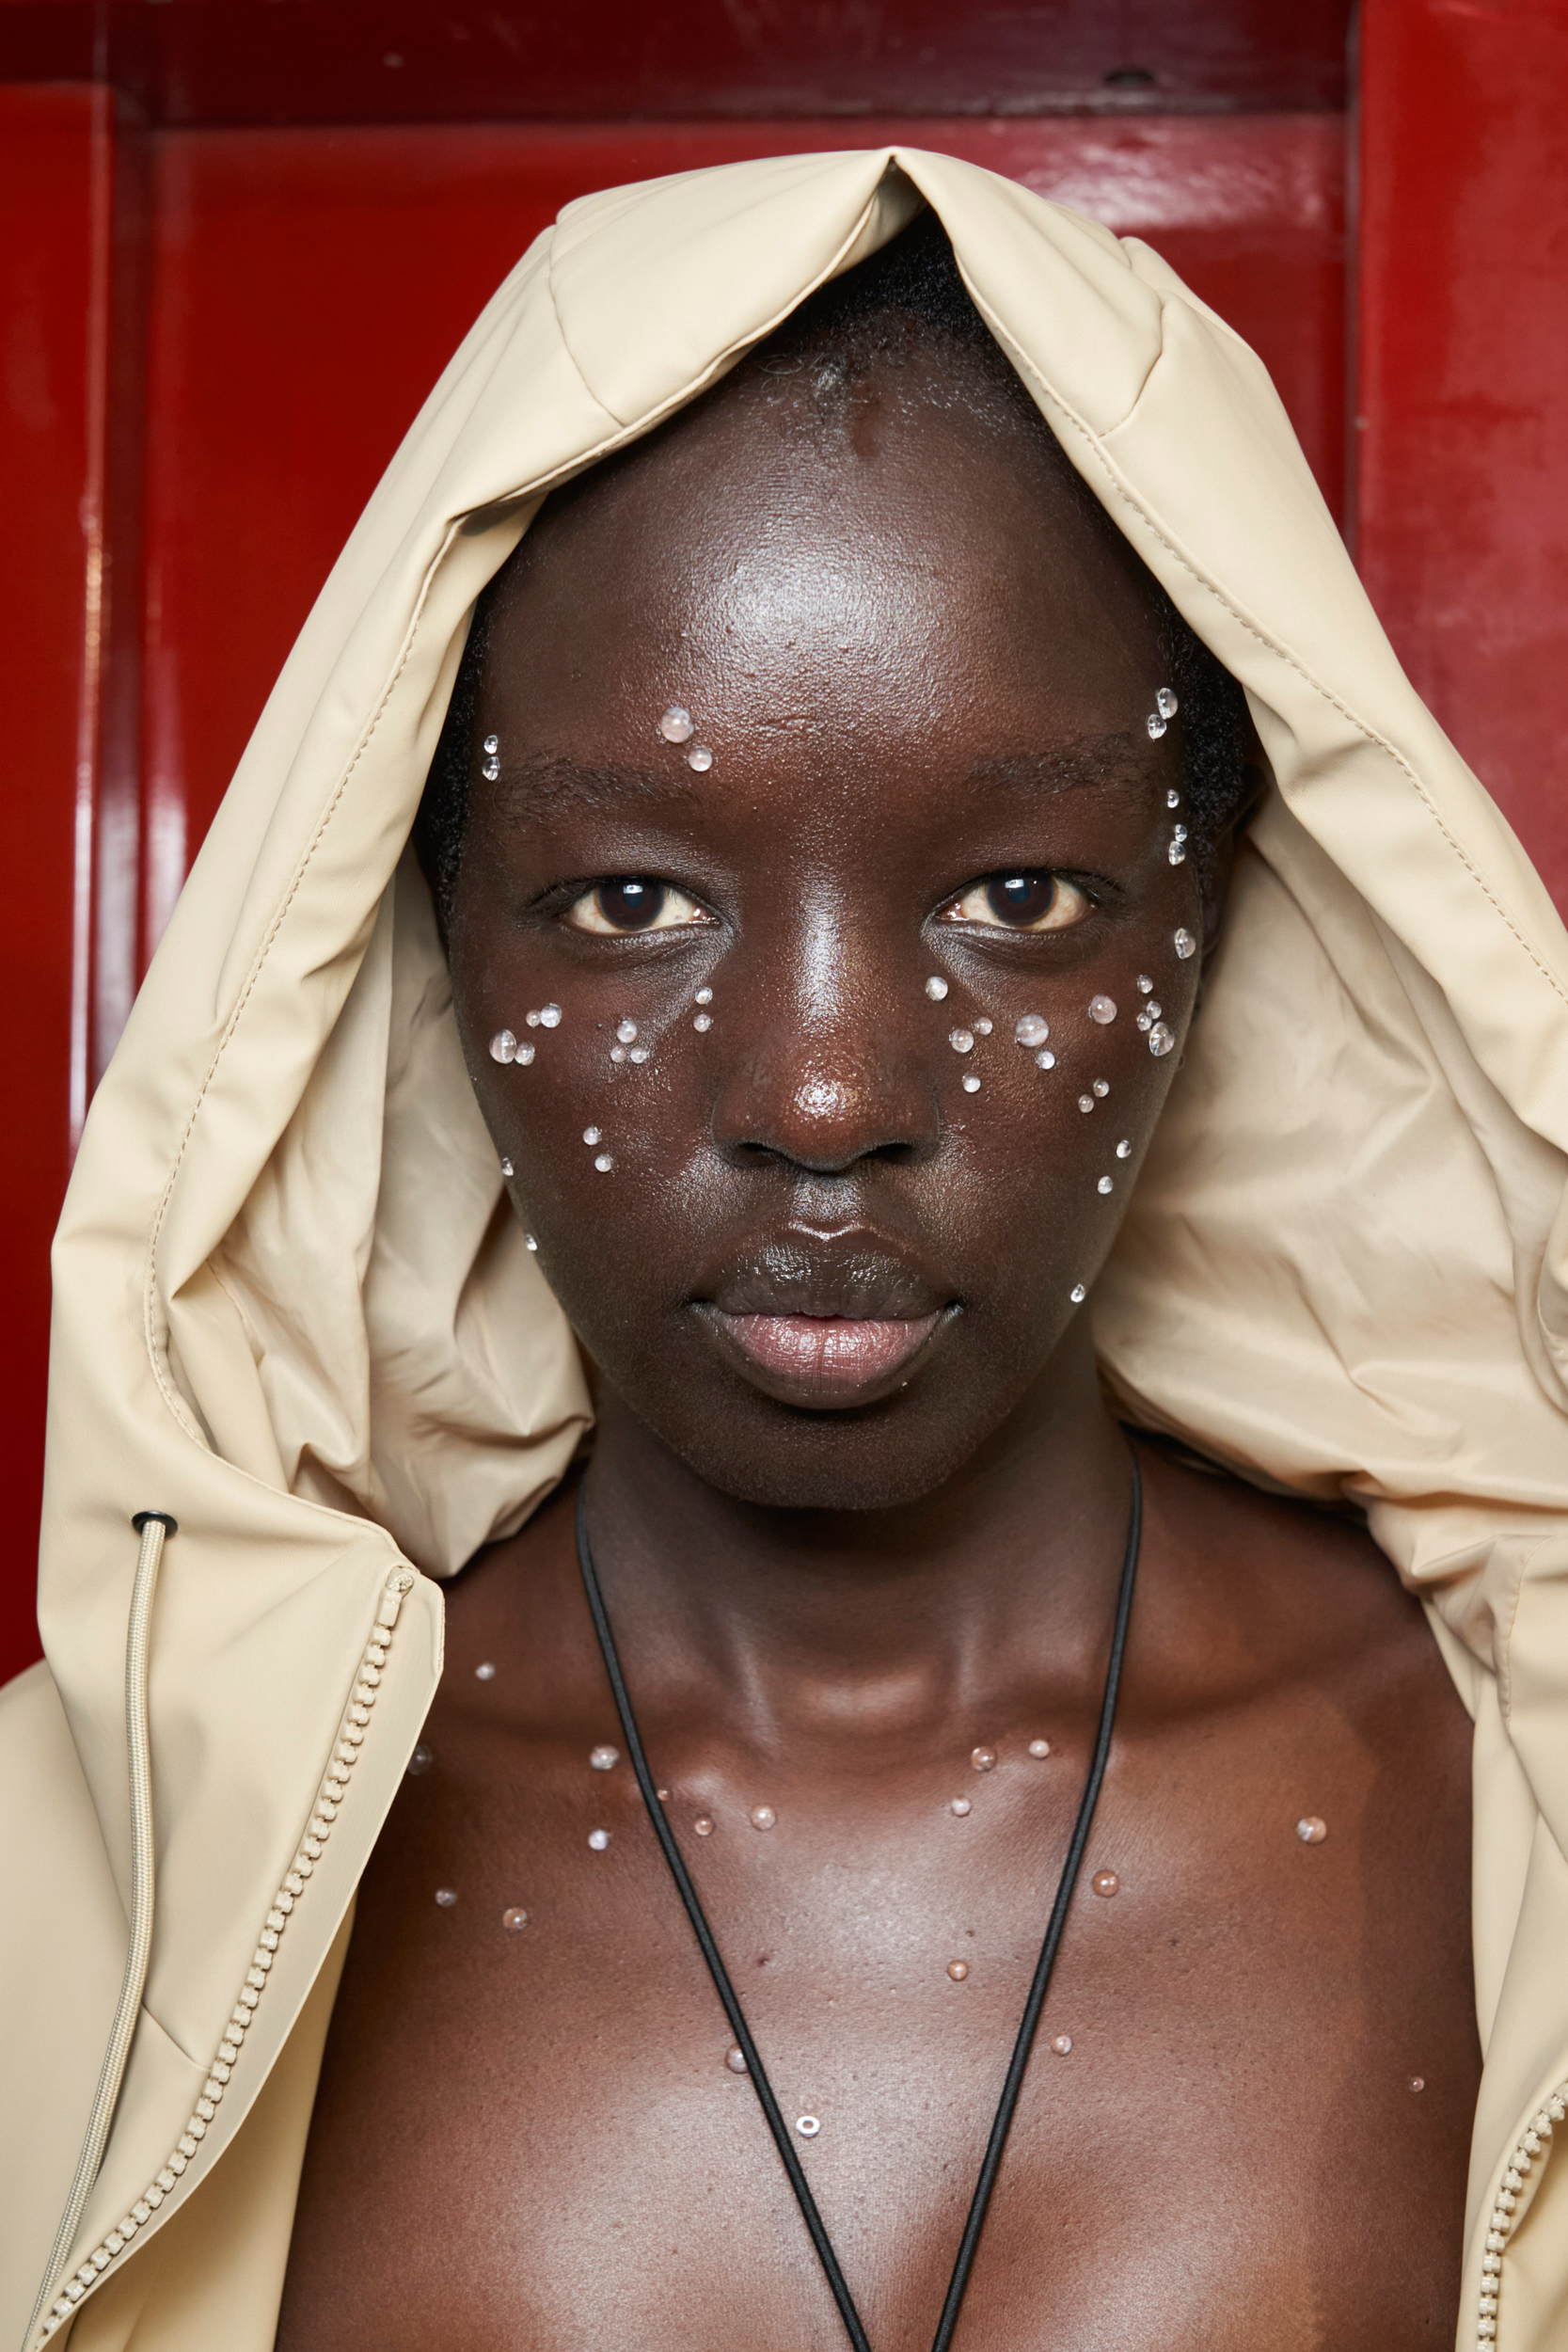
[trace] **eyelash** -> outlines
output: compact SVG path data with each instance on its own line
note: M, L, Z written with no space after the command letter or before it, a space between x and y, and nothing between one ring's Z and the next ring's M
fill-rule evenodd
M1010 868L981 875L942 903L934 918L939 922L1017 938L1053 936L1077 928L1101 906L1104 891L1090 879L1050 868ZM555 896L557 917L572 929L592 936L625 940L661 937L712 927L719 919L691 894L659 876L602 875L588 884L564 885ZM1054 913L1055 899L1065 890L1079 903L1064 921L1008 922L1000 916L990 921L982 911L962 912L968 902L1022 882L1052 883L1054 897L1045 914ZM681 901L690 912L669 923L658 919L668 911L662 902L645 924L622 926L605 918L604 898L606 892L647 889ZM581 909L587 919L572 920Z

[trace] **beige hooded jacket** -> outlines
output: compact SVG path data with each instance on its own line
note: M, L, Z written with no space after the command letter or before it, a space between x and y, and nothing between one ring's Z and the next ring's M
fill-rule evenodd
M563 1470L588 1418L575 1344L512 1219L461 1061L426 894L404 851L475 597L524 532L545 490L688 403L813 289L933 205L980 307L1073 463L1194 627L1243 685L1277 781L1241 865L1227 944L1094 1314L1105 1369L1132 1413L1260 1479L1355 1502L1432 1618L1476 1722L1475 1956L1486 2066L1474 2145L1460 2345L1568 2346L1568 2159L1551 2159L1568 2065L1568 939L1518 844L1402 676L1259 364L1149 250L948 157L886 151L758 162L608 193L570 206L502 286L440 381L343 553L285 669L206 843L92 1111L58 1237L40 1606L47 1658L0 1701L5 1914L0 1941L0 2351L70 2335L73 2352L269 2352L319 2055L356 1884L440 1674L443 1577L520 1521ZM156 1860L149 1972L124 1994L129 2066L101 2085L107 2148L29 2331L111 2039L135 1900L133 1799L150 1786ZM126 1659L135 1582L150 1661L150 1767L127 1765ZM130 1523L143 1510L178 1520L160 1565ZM1397 2149L1345 2150L1374 2183Z

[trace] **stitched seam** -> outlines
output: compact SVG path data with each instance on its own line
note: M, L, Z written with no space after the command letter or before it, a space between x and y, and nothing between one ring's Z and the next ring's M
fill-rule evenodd
M1406 777L1437 830L1526 955L1563 1004L1568 1007L1568 992L1521 931L1445 820L1420 778L1404 755L1316 678L1291 650L1273 639L1233 603L1217 583L1204 575L1141 502L1104 449L1101 437L1053 388L987 310L987 322L1015 358L1014 364L1038 386L1045 396L1084 439L1120 499L1127 502L1172 559L1262 647L1280 660L1372 746L1385 754Z
M214 2121L244 2050L243 2046L292 1915L329 1840L369 1727L403 1603L418 1580L411 1569L400 1566L388 1576L351 1692L339 1719L339 1732L296 1853L267 1910L253 1958L189 2119L165 2163L126 2212L74 2269L54 2282L50 2304L31 2344L36 2352L71 2320L103 2278L127 2251L135 2251L158 2210L174 2193Z

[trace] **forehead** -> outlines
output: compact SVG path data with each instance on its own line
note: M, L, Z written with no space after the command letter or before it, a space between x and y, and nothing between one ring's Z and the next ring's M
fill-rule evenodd
M1079 485L1022 389L1003 393L969 354L925 345L824 394L808 357L785 377L759 366L742 372L646 442L549 502L496 588L490 622L486 687L524 689L533 710L609 714L629 699L640 719L666 678L672 700L728 699L750 679L791 680L795 695L833 707L846 724L886 720L895 696L963 707L998 692L1054 706L1069 727L1101 732L1104 699L1142 696L1160 660L1158 618L1143 566Z

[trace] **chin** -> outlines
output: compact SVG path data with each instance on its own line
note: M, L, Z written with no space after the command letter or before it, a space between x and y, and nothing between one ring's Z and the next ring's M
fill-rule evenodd
M645 1415L660 1438L704 1484L744 1503L780 1511L881 1511L917 1502L941 1488L974 1454L990 1433L986 1428L932 1433L929 1415L895 1404L853 1419L842 1414L805 1414L776 1406L766 1409L767 1426L753 1433L736 1426L741 1415L721 1435Z

